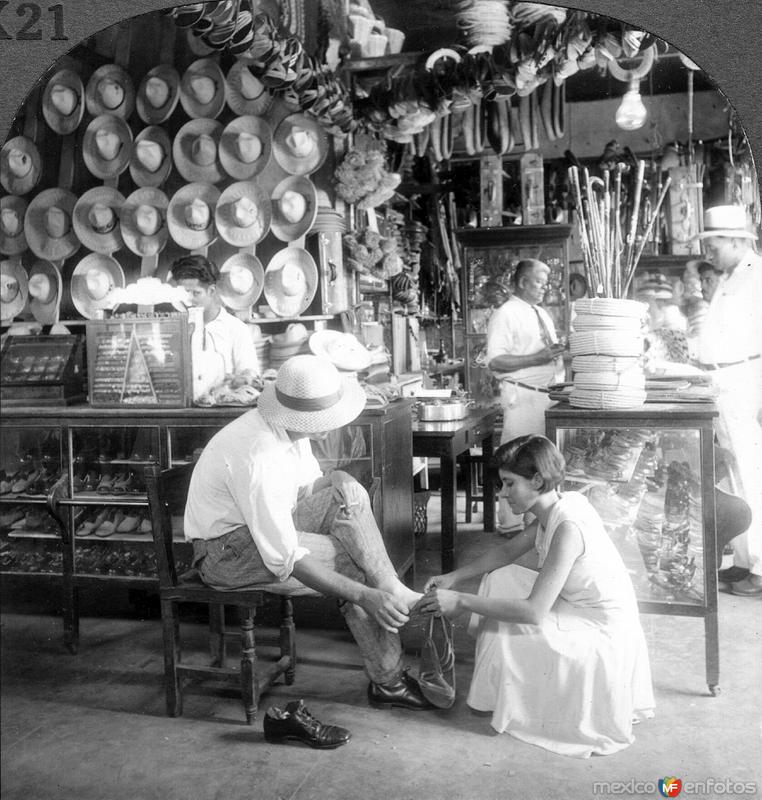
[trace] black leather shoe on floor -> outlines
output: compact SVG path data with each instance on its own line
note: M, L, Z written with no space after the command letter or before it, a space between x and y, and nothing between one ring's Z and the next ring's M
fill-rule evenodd
M322 724L306 709L302 700L290 702L283 711L276 707L272 707L267 711L263 721L264 735L267 742L274 743L284 743L288 741L295 741L303 743L317 749L333 749L347 743L350 738L350 732L342 727Z
M718 571L718 580L725 583L732 583L740 581L746 578L750 574L748 569L736 566L732 566Z
M424 697L416 680L405 670L396 681L385 684L370 683L367 690L369 704L376 708L388 708L395 707L416 710L432 709L433 705Z

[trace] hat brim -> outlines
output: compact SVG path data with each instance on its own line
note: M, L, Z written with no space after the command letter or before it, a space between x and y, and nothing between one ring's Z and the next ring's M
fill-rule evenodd
M91 116L97 117L106 113L126 120L131 116L135 106L135 89L129 74L117 64L107 64L97 68L88 81L85 91L85 102L87 110ZM104 78L110 78L120 85L124 91L124 97L119 106L113 109L108 107L103 104L97 90L98 85Z
M257 408L269 423L291 431L302 433L317 433L342 427L356 419L363 410L366 403L365 391L358 382L342 377L340 396L336 404L327 409L316 411L298 411L286 407L278 400L275 389L275 382L267 383L257 400Z
M33 141L27 137L17 136L5 142L0 153L0 182L5 190L12 195L24 195L33 189L39 182L42 172L42 163L41 156L37 147ZM20 149L31 157L31 168L25 176L17 176L11 171L8 160L11 149Z
M45 304L30 294L29 299L29 308L36 321L44 325L54 325L59 321L61 300L63 283L60 271L50 261L38 261L31 268L29 275L30 280L35 274L43 274L54 281L56 290L54 298Z
M7 208L15 210L21 222L21 227L19 232L14 236L8 236L0 227L0 254L11 256L19 255L28 249L28 244L25 233L23 223L27 207L26 201L22 198L15 195L5 195L0 200L0 211Z
M175 243L184 249L191 250L207 246L217 238L217 232L215 222L215 208L220 196L219 190L211 184L200 182L193 182L182 187L173 195L169 202L167 213L167 222L169 233ZM184 211L185 206L197 198L203 200L211 209L210 225L199 232L191 229L185 224Z
M317 189L310 179L305 176L289 176L279 183L272 192L272 218L271 227L273 235L280 240L286 242L291 242L303 236L313 227L317 214ZM296 222L290 222L282 213L280 207L280 201L284 193L289 190L297 192L302 195L305 200L306 208L303 217Z
M228 243L238 247L244 247L258 243L265 237L270 229L272 212L270 199L266 191L260 186L250 181L239 181L228 186L221 194L215 210L215 220L219 234ZM232 217L231 208L232 203L244 196L256 205L259 212L257 223L245 228L236 225Z
M282 169L293 175L309 175L321 167L327 156L328 150L328 138L324 130L311 118L301 113L297 113L285 117L276 128L273 139L273 152L275 159ZM303 158L296 156L288 146L286 140L293 127L298 127L311 130L315 137L315 149Z
M68 135L76 130L83 118L85 107L85 89L81 78L72 70L64 69L54 74L48 82L43 92L41 105L44 119L50 128L55 132L61 135ZM75 92L78 98L76 106L69 115L62 114L52 102L52 88L57 85L65 86Z
M309 345L313 353L330 361L340 370L356 372L367 369L371 364L372 356L353 335L333 330L324 329L315 332L310 336ZM350 347L342 351L332 348L345 342Z
M183 125L177 133L172 144L172 157L177 170L186 181L213 184L221 182L226 175L221 163L219 148L223 125L212 118L198 118L191 120ZM208 135L214 140L216 147L215 161L207 166L198 165L193 159L191 149L194 141L201 135Z
M133 139L131 130L123 118L110 114L102 114L91 121L85 131L82 146L83 159L88 170L96 177L102 179L116 177L126 170L132 156ZM104 159L97 150L96 141L97 132L102 128L111 129L118 135L122 146L114 159L108 160Z
M192 118L199 118L214 119L219 116L225 106L225 88L226 82L224 74L218 64L210 58L201 58L191 64L184 73L180 82L180 103L188 116ZM191 78L197 75L209 77L215 82L215 92L210 102L205 104L198 101L191 90Z
M238 253L228 258L220 268L220 277L217 284L217 291L223 303L232 310L245 310L254 304L261 294L264 283L264 269L260 260L252 254ZM228 282L227 277L234 266L240 266L249 270L253 277L252 288L244 294L233 291Z
M757 236L753 233L745 229L741 230L735 229L719 229L715 230L706 230L697 234L693 239L701 240L712 237L719 237L738 238L756 240Z
M180 78L179 74L173 66L166 64L161 64L151 69L144 77L139 87L136 98L136 106L138 114L141 120L148 125L158 125L168 120L173 113L179 102L180 94L179 90ZM163 79L169 88L169 96L166 102L159 108L154 107L149 101L146 95L146 87L149 80L155 77Z
M318 271L314 259L305 249L294 247L286 247L276 253L270 261L265 271L264 295L270 308L280 317L296 317L302 314L311 304L316 294L318 282ZM286 295L282 290L281 271L290 260L295 260L305 276L305 291L297 295Z
M135 139L133 150L129 165L130 174L135 184L140 187L159 187L165 183L171 171L173 159L173 151L172 144L166 131L158 125L150 125L142 130ZM157 170L153 172L144 167L137 158L137 144L145 140L156 142L164 148L165 158Z
M50 238L45 229L45 214L49 208L56 207L61 208L72 218L77 199L73 192L59 187L54 187L43 191L34 197L27 208L24 220L24 227L29 248L37 257L46 260L55 261L68 258L78 251L81 245L73 226L73 222L68 232L60 238Z
M165 249L169 236L167 218L169 199L163 191L152 187L143 187L136 190L127 197L122 207L120 215L120 224L122 237L127 248L138 256L147 257L155 255ZM140 204L152 206L160 212L162 219L162 225L155 234L147 235L140 232L135 225L134 214Z
M111 256L97 253L91 253L81 260L75 268L71 278L70 287L72 301L77 311L87 319L96 318L99 312L110 307L109 294L115 288L124 288L126 284L125 274L119 262ZM90 269L100 269L108 274L111 286L109 291L103 299L95 299L87 288L86 275Z
M230 176L238 180L251 178L262 172L270 162L272 154L272 131L266 120L250 115L238 116L224 128L219 144L219 157L223 167ZM260 155L255 161L247 162L240 160L236 154L236 139L238 134L244 132L258 136L262 144L262 151Z
M124 196L116 189L106 186L97 186L85 192L75 204L72 216L74 230L81 243L91 251L107 254L120 250L124 244L119 222L120 212L125 200ZM105 233L100 233L91 227L88 217L90 210L97 202L111 208L115 215L115 224L112 230Z

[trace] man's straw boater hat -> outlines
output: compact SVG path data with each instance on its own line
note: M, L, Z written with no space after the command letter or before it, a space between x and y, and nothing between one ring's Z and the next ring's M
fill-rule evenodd
M171 171L172 165L172 146L169 136L164 128L158 125L150 125L140 131L134 142L129 168L131 176L136 185L140 187L158 187L165 183Z
M28 287L29 301L29 307L35 319L43 325L53 325L58 323L62 293L62 280L60 271L51 262L44 260L38 260L32 267L29 273Z
M125 120L112 114L102 114L91 121L86 128L82 145L83 158L86 166L93 175L101 180L116 177L126 170L131 159L133 144L132 132Z
M0 200L0 253L9 256L18 255L28 249L28 245L24 230L24 219L28 203L22 198L14 195L5 195Z
M4 323L12 321L26 306L28 294L28 280L26 271L18 260L4 260L0 261L0 322Z
M5 142L0 153L0 182L5 190L11 195L24 195L33 189L39 181L42 173L42 163L39 151L35 143L30 138L23 136L17 136Z
M216 184L223 180L225 173L220 162L219 145L224 126L213 119L199 118L190 120L182 126L175 136L172 148L173 159L177 170L186 181Z
M223 130L220 142L220 160L225 171L236 180L250 179L263 171L270 161L272 150L272 130L264 119L250 115L234 118Z
M260 296L264 282L264 271L261 261L251 253L235 253L226 260L220 269L220 274L217 284L217 290L221 300L227 307L233 310L244 310L252 306Z
M80 242L91 251L109 254L120 250L124 244L119 223L120 212L125 198L116 188L105 186L96 186L85 192L76 203L73 212L73 225Z
M297 113L286 117L279 123L275 131L273 141L273 151L275 159L283 170L293 175L309 175L320 167L327 156L328 146L327 135L316 121L304 114Z
M85 100L87 109L91 116L96 117L103 114L112 114L124 120L129 118L134 110L135 102L135 92L132 80L126 71L117 64L107 64L96 69L89 79L85 91Z
M205 118L212 119L218 117L225 104L225 77L218 63L211 58L202 58L195 61L187 68L182 77L180 85L180 102L187 115L192 118Z
M161 64L152 68L144 77L139 86L136 101L137 112L141 120L148 125L158 125L168 120L174 111L179 101L180 75L172 65L166 64Z
M55 73L47 83L42 95L42 110L44 119L52 130L61 135L66 135L75 131L83 118L85 107L85 88L79 75L71 69L64 69Z
M124 273L121 266L117 260L111 256L99 253L90 253L77 264L71 277L71 294L73 303L78 312L85 318L90 319L96 318L99 312L110 307L109 293L116 288L124 288L126 282Z
M59 187L55 187L43 191L34 197L27 208L24 220L25 233L29 247L38 258L54 261L65 259L74 254L80 247L80 241L77 236L72 223L72 217L77 198L73 192Z
M704 230L695 237L701 239L712 237L746 238L754 240L758 237L748 228L745 207L734 205L722 205L707 209L704 215Z
M238 181L227 187L222 193L217 203L215 215L216 225L221 237L229 243L237 247L244 247L256 244L264 238L270 229L271 219L271 206L270 199L264 188L252 181Z
M136 190L127 197L121 209L120 220L122 236L127 247L130 251L142 257L155 255L165 248L168 238L167 215L169 201L164 191L151 187L144 187Z
M182 249L193 250L212 244L217 235L215 224L215 208L220 196L219 190L211 184L196 182L181 187L170 199L167 215L167 222L170 236Z

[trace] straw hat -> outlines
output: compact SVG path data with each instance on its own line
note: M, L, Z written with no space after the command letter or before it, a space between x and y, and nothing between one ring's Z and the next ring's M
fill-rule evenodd
M116 189L108 186L96 186L83 194L75 205L72 218L74 229L81 243L91 251L103 253L112 253L121 249L124 244L119 223L120 211L125 200L124 196Z
M180 102L187 115L192 118L204 118L213 119L220 115L225 103L225 77L217 62L211 58L202 58L195 61L187 68L182 77L180 85Z
M298 355L290 359L280 367L275 382L267 383L257 401L259 413L271 424L293 431L305 433L316 433L342 427L356 418L364 408L366 400L365 392L358 383L342 376L331 362L314 355Z
M173 158L178 171L186 181L215 184L223 180L225 176L218 152L223 125L213 119L197 118L185 123L176 134L172 148Z
M61 135L67 135L76 130L84 115L85 104L84 99L85 91L83 83L79 75L70 69L64 69L55 73L47 83L42 96L42 112L47 123L52 130Z
M110 307L109 293L116 288L123 288L126 282L124 273L120 264L113 256L97 253L91 253L81 260L74 269L71 280L71 296L75 307L82 316L88 319L93 319L97 317L99 311Z
M162 126L152 125L141 130L135 140L129 165L130 175L137 186L159 187L165 182L171 172L172 164L172 146L168 134Z
M317 212L317 189L309 178L302 176L289 176L279 183L272 192L272 232L280 241L290 242L306 234L311 228L315 220Z
M24 230L24 218L28 203L23 198L13 195L4 195L0 201L0 253L7 255L18 255L26 250L28 246Z
M310 336L309 345L313 353L329 360L338 368L342 370L355 372L367 369L371 363L372 357L370 353L354 335L333 330L324 329L315 332Z
M118 176L126 169L131 159L133 144L132 132L125 120L112 114L102 114L91 121L86 128L82 143L83 159L89 171L97 178L104 179Z
M209 245L217 236L215 225L215 208L221 192L212 185L207 183L195 182L182 187L170 198L167 214L167 222L170 236L181 247L188 250L193 250Z
M314 259L305 249L289 246L275 253L265 271L264 295L269 305L278 316L287 317L297 317L308 308L316 293L318 281L318 271Z
M244 247L258 243L265 237L270 228L271 218L271 208L270 199L264 188L252 181L239 181L227 187L222 193L216 206L215 217L217 228L222 238L229 243L238 247Z
M178 104L180 77L178 71L170 64L160 64L150 70L143 78L138 89L136 101L137 111L140 119L148 125L158 125L169 119Z
M53 325L58 322L62 292L62 280L60 271L51 262L44 260L38 260L30 269L28 283L29 307L35 319L43 325Z
M264 282L264 270L260 260L252 254L242 253L237 253L227 259L220 269L220 276L217 282L217 291L223 303L232 310L245 310L254 304L260 296Z
M126 121L131 115L135 106L135 91L131 78L123 68L116 64L107 64L97 68L88 81L85 91L85 101L88 112L94 117L104 114L112 114Z
M328 150L328 142L327 135L315 120L303 114L297 113L286 117L280 122L275 131L273 141L273 153L278 164L287 172L294 175L308 175L319 168L325 160Z
M698 234L696 238L701 239L716 236L721 237L744 238L755 240L757 236L748 229L746 214L744 206L730 205L721 205L707 209L704 215L704 230Z
M219 156L223 167L230 176L238 180L251 178L260 173L270 161L272 149L272 132L266 120L250 115L237 117L223 129L219 147Z
M17 136L5 142L0 153L0 181L3 187L11 195L24 195L36 186L42 174L42 165L40 153L34 142L27 137Z
M120 217L121 232L127 249L140 256L153 256L164 249L168 240L167 213L169 201L164 191L151 187L144 187L136 190L127 197L122 206Z
M273 101L273 96L257 76L253 74L244 62L237 60L229 70L226 78L225 89L226 100L229 107L237 116L252 115L263 115L268 111Z
M80 243L72 224L72 217L77 198L73 192L59 187L54 187L41 192L29 203L24 220L25 233L29 247L38 258L54 261L68 258L80 248Z
M0 265L0 322L4 323L12 321L25 307L28 294L28 281L26 272L20 262L16 260L1 260Z

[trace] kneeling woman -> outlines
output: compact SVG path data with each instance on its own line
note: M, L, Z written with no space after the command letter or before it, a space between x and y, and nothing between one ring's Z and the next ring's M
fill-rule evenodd
M452 617L472 611L470 629L477 637L474 673L467 701L474 710L491 711L494 729L563 755L582 757L615 753L633 743L632 722L653 715L653 700L648 655L632 584L618 551L609 538L596 511L581 493L558 491L564 476L565 462L557 448L544 436L524 436L505 443L496 451L494 461L503 485L499 494L506 498L513 512L520 515L530 510L537 519L521 534L453 572L429 579L419 609ZM478 595L450 590L455 584L483 574ZM532 549L536 550L539 572L513 563Z

